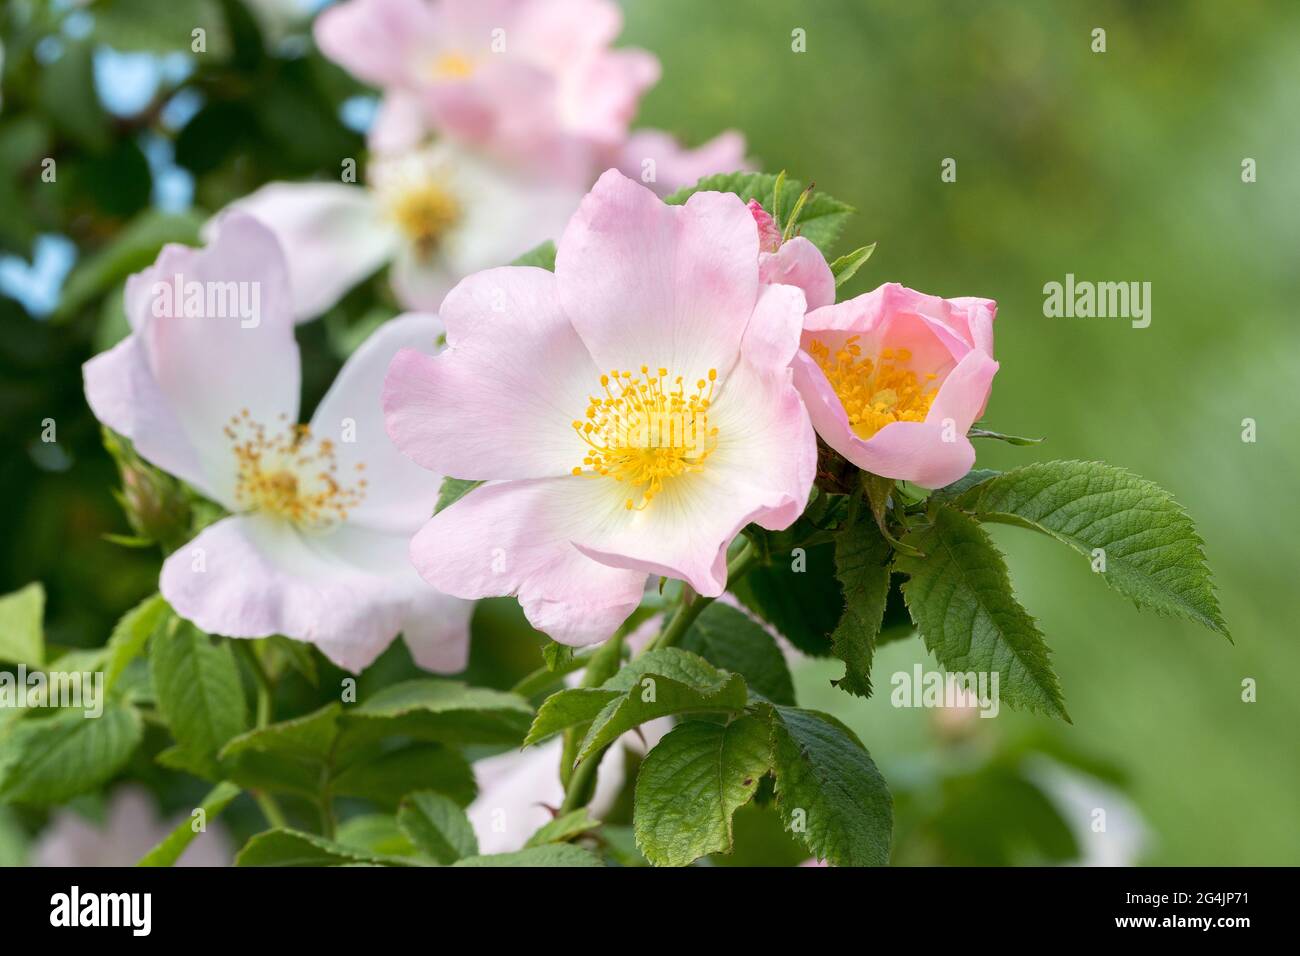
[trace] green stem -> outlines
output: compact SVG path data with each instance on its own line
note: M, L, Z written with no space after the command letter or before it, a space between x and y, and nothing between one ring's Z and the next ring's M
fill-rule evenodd
M236 640L232 642L237 651L244 659L253 675L256 687L256 727L261 728L271 723L273 687L254 646L248 641Z
M270 795L262 791L252 791L253 798L269 824L274 828L287 828L287 819L275 799Z
M269 725L273 715L273 686L253 644L244 640L236 640L232 642L249 667L254 677L256 688L256 727L260 729ZM282 828L287 826L287 819L275 798L270 794L263 791L250 791L267 822L274 828Z
M561 815L583 807L589 798L599 765L608 749L606 747L588 757L575 767L566 784L565 797L560 809ZM655 649L674 646L682 639L696 618L714 599L697 595L689 601L684 591L682 600L672 618L659 636L646 647L643 653ZM750 570L759 558L759 551L751 540L747 540L743 547L728 564L727 575L729 582L737 580ZM621 630L610 642L617 641L620 648L624 634ZM583 686L593 686L584 677ZM566 760L571 748L566 745ZM602 676L598 684L606 678Z
M588 801L596 772L608 748L603 748L580 763L573 771L566 789L565 797L560 809L561 815L581 808Z
M683 602L659 636L647 646L646 651L655 650L674 646L682 640L696 619L709 604L713 602L714 598L696 595L692 600L687 601L684 594ZM745 544L729 563L727 569L727 581L733 582L743 576L756 563L759 556L757 547L748 539Z

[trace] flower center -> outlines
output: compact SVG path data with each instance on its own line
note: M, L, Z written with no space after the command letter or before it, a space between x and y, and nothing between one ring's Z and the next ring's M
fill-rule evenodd
M609 476L630 486L626 509L643 510L663 488L665 480L700 469L717 444L717 428L709 425L708 412L717 377L716 369L710 369L688 394L682 375L670 380L667 368L658 368L656 377L649 374L649 366L642 365L639 373L615 370L599 378L603 394L590 397L584 420L575 420L572 426L588 447L581 466L573 468L573 475Z
M937 394L937 388L926 388L938 376L927 373L921 378L905 365L913 358L908 349L884 349L874 359L862 357L858 336L851 336L835 353L822 341L815 339L810 342L807 351L818 363L845 408L851 428L860 438L867 439L890 423L901 421L923 422Z
M432 251L450 228L458 222L461 216L461 208L454 196L437 182L430 180L424 180L404 186L396 191L389 205L390 214L400 230L409 240L423 251Z
M475 66L472 60L458 51L446 51L436 56L432 61L429 67L429 71L433 79L465 79L473 74Z
M331 440L314 438L309 426L283 423L281 429L272 432L251 418L246 409L231 418L224 431L232 443L237 469L235 499L240 508L266 513L289 521L302 530L325 531L346 520L350 511L364 499L367 483L362 476L353 484L344 484L339 478L335 444ZM364 464L356 464L356 472L364 472Z

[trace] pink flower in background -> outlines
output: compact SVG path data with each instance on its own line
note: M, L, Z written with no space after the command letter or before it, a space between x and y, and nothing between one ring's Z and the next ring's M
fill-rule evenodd
M471 276L455 288L443 304L449 349L437 358L409 350L397 354L384 387L384 406L389 434L411 460L442 475L490 481L431 519L411 544L411 558L427 582L456 596L517 595L532 625L567 644L604 640L639 603L649 573L684 579L703 595L718 596L726 585L726 549L738 531L752 521L772 530L787 527L804 508L815 471L815 438L787 367L795 354L805 306L802 291L759 281L757 230L743 202L733 194L698 193L682 206L667 206L648 190L609 170L584 200L559 242L555 273L529 268L499 268Z
M408 152L377 157L371 161L368 186L322 183L271 183L227 207L253 215L277 235L287 260L297 320L310 320L334 305L351 287L390 263L389 279L404 308L435 312L447 292L466 274L510 261L558 233L581 198L582 188L508 167L448 142Z
M835 279L820 250L808 239L798 236L783 240L781 231L772 217L757 200L751 199L748 206L759 232L759 261L760 277L763 282L793 285L804 291L807 307L810 311L835 303Z
M416 125L517 161L528 159L553 171L563 169L588 176L591 149L615 149L622 143L642 93L659 79L659 62L645 51L609 47L623 26L620 8L609 0L349 0L323 11L314 27L319 49L365 82L382 88L399 102L385 105L380 128L388 143L408 141Z
M167 836L179 820L166 821L161 816L151 794L142 787L123 785L115 791L108 803L103 824L98 824L69 809L59 810L31 848L31 865L45 867L122 867L133 866ZM174 865L188 867L217 867L231 865L233 852L228 835L219 821L211 821L206 831L197 835Z
M719 173L734 172L751 168L745 157L746 141L739 132L728 130L694 149L684 148L671 134L655 129L643 129L632 132L609 164L627 176L642 183L663 198L684 187L693 185L704 177Z
M936 489L966 475L974 463L975 451L966 435L971 425L983 414L999 364L992 357L995 302L977 298L941 299L891 283L848 301L811 311L806 318L800 351L794 362L795 380L820 438L846 459L868 472Z
M84 365L87 400L99 421L131 440L141 457L188 483L231 512L166 559L159 587L176 612L209 633L250 638L279 634L314 643L337 665L359 672L401 632L420 666L447 673L464 668L471 604L433 591L411 570L406 543L434 508L441 480L398 455L385 436L378 398L387 365L399 348L417 354L432 354L442 327L434 316L410 315L386 323L349 359L307 426L299 426L300 368L285 261L273 234L251 217L235 213L219 221L207 249L166 246L153 266L129 279L125 296L132 335Z

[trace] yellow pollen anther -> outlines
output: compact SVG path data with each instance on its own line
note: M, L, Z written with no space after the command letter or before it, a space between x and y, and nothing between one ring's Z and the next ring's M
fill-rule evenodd
M851 336L833 353L828 345L817 339L811 340L807 350L821 368L844 407L852 430L862 439L868 439L887 424L899 421L923 422L937 394L937 389L926 387L938 377L929 373L918 379L917 373L906 367L913 357L908 349L882 349L875 359L863 357L857 336Z
M463 79L472 75L475 68L474 61L457 51L447 51L439 55L433 60L430 71L434 79Z
M389 204L390 215L404 235L415 245L425 251L429 251L436 247L447 231L460 220L462 212L460 205L450 193L435 181L425 181L399 190Z
M239 507L280 517L307 531L325 531L347 519L349 511L362 501L367 481L359 477L354 485L344 485L337 477L336 445L329 439L316 439L308 426L288 424L283 415L278 429L271 431L253 419L246 410L231 418L224 431L231 442L236 462L235 499ZM356 464L358 474L364 470L364 464Z
M717 376L716 370L709 370L708 379L700 379L694 392L687 394L678 375L669 386L667 368L659 368L656 377L649 377L649 365L642 365L640 375L614 369L599 378L603 396L589 396L585 422L574 420L573 427L587 447L582 465L573 469L573 475L605 476L627 484L631 492L624 505L629 510L643 510L664 487L666 480L700 469L717 445L718 428L709 426L708 412Z

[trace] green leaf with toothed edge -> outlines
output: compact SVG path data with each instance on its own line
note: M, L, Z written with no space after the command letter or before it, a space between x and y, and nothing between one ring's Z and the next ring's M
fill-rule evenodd
M214 756L229 741L249 727L248 709L233 652L225 639L214 639L183 619L174 618L158 630L151 640L150 664L158 705L176 742L197 760L210 762L212 779L220 777Z
M406 681L383 688L361 704L346 711L345 720L356 736L367 734L391 736L401 734L417 739L449 742L459 744L518 744L523 738L534 714L527 701L515 694L486 688L471 687L459 681L429 678Z
M839 257L829 264L830 269L835 281L835 285L837 289L852 278L863 264L868 260L876 248L876 243L861 247L843 256Z
M1100 462L1058 461L1023 466L974 486L957 499L957 506L974 514L981 521L1000 521L1040 531L1065 543L1091 559L1099 548L1105 557L1104 581L1143 608L1184 617L1229 637L1205 561L1203 544L1189 516L1164 489L1123 469Z
M105 686L111 688L128 664L143 652L149 638L164 619L169 609L167 603L159 594L155 594L124 614L115 626L107 645L109 657L105 670Z
M420 791L408 794L403 798L397 812L397 823L401 829L421 852L441 864L448 865L460 859L478 855L478 844L474 831L464 811L452 799L433 791Z
M111 778L125 764L142 739L141 716L132 708L110 703L97 718L90 718L80 709L63 710L50 718L18 720L0 735L0 803L28 803L45 805L64 802L74 796L97 788Z
M793 681L784 656L772 635L743 612L719 601L711 604L701 613L681 642L681 648L699 655L715 666L738 674L744 678L750 689L775 703L794 704Z
M706 721L686 720L663 737L644 759L636 781L634 819L636 845L652 864L664 866L684 866L710 853L732 850L732 814L752 799L761 779L772 766L771 739L766 721L747 714L725 725Z
M525 844L525 848L550 844L569 842L600 827L602 822L591 816L589 810L585 807L557 817L537 829Z
M998 673L1000 698L1011 705L1068 720L1059 683L1049 659L1049 651L1034 620L1015 599L1004 559L982 528L970 517L945 505L931 511L932 525L909 532L902 540L920 555L897 553L893 568L909 577L902 588L910 612L927 646L948 672Z
M552 272L555 270L556 248L554 241L547 240L520 256L510 263L511 266L520 267L536 267L545 269Z
M743 677L715 667L699 655L674 647L646 652L625 665L599 688L576 688L558 692L544 701L525 740L526 744L535 743L569 727L586 724L590 726L576 754L578 760L584 759L611 743L624 732L655 718L675 714L706 711L737 712L745 709L748 693Z
M412 860L368 852L316 835L285 828L277 828L253 836L237 854L235 861L236 867L316 867L370 865L414 865Z
M815 711L765 705L757 709L770 728L776 785L776 807L786 830L802 841L815 857L839 866L885 865L888 861L892 835L892 798L884 779L865 748L851 730L831 716Z
M45 594L43 586L38 582L34 582L18 590L0 597L0 661L39 667L44 664L44 644L43 617Z
M435 515L446 509L483 483L482 481L460 479L447 477L443 479L434 511Z
M469 857L458 861L451 865L459 867L600 867L605 865L600 858L588 851L568 843L553 843L508 853Z
M844 593L845 608L841 619L832 636L833 655L845 663L845 674L832 683L851 694L867 698L871 693L871 666L890 588L889 562L892 550L873 520L864 515L856 524L840 532L835 541L836 574Z
M784 229L805 185L788 177L784 179L777 209L772 208L773 190L779 176L767 173L735 172L705 177L693 186L683 188L664 200L668 205L682 205L696 192L711 191L733 193L746 202L756 198ZM855 211L853 207L815 189L804 204L795 227L795 234L804 236L825 253L834 245L848 220Z

